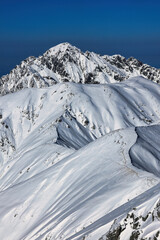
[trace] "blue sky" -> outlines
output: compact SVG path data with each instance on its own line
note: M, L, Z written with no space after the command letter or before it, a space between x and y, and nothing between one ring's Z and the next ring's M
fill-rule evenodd
M59 43L67 41L83 50L90 50L102 54L110 54L120 53L126 57L133 56L138 58L143 61L156 67L160 67L160 1L140 0L121 1L115 0L109 1L99 0L95 1L85 0L78 1L74 0L13 0L0 1L0 75L7 73L17 64L22 60L30 55L38 56L51 47Z

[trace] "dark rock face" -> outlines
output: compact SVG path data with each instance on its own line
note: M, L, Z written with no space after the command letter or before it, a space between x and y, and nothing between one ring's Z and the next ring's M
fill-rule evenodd
M113 82L118 81L118 82L123 81L133 76L138 76L140 75L159 84L160 80L160 70L143 63L136 59L132 57L127 59L120 55L107 56L109 55L101 56L94 53L88 52L82 53L78 48L74 47L67 43L64 43L48 50L44 55L37 58L32 56L28 58L23 61L17 66L8 74L1 77L0 82L0 94L4 95L8 93L15 92L24 88L31 88L35 87L40 88L51 86L56 83L61 82L71 82L92 84Z
M128 240L150 240L155 239L153 240L158 240L160 235L160 231L154 231L152 237L146 238L145 236L143 239L142 235L145 227L146 222L148 221L153 223L160 220L160 203L158 200L158 203L154 206L153 210L149 212L145 215L142 215L137 212L136 208L133 209L132 212L128 213L122 221L118 223L118 219L115 219L113 224L110 228L108 232L100 238L98 239L101 240L117 240L122 239L122 234L125 234L128 238ZM128 230L129 227L129 232Z

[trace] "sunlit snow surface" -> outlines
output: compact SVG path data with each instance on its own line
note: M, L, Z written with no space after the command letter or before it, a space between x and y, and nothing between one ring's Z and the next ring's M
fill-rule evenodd
M28 88L41 88L53 86L54 84L66 82L71 82L85 84L99 83L102 84L119 82L124 81L132 77L142 76L143 77L157 83L160 83L160 70L143 63L136 59L132 57L128 59L120 55L115 55L111 56L107 55L102 56L93 52L88 51L84 52L68 43L63 43L51 48L47 51L41 56L37 57L30 56L10 71L10 73L0 78L0 95L4 95L10 93L16 92L23 89Z
M160 196L159 192L160 160L159 140L160 126L160 86L141 77L135 77L122 83L102 84L93 84L60 83L48 88L40 89L26 89L0 98L0 147L1 151L0 162L0 240L42 239L46 240L89 239L97 240L101 238L106 239L107 232L111 227L121 225L127 213L134 210L137 215L144 215L153 210ZM155 221L148 220L145 224L141 224L141 237L152 237L160 227L159 220ZM121 240L128 240L127 236L131 235L133 230L128 222L126 229L122 233Z

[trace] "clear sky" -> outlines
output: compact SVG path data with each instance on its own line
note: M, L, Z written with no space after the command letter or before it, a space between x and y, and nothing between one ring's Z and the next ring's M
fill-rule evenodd
M38 56L51 47L62 42L69 42L84 51L88 50L103 54L120 54L126 57L133 56L144 62L156 67L160 67L160 1L156 0L109 0L111 1L103 0L38 0L0 0L0 76L7 73L17 64L22 60L31 55Z

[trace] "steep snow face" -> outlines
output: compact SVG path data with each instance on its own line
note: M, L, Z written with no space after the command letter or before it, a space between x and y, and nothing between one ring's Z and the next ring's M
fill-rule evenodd
M116 209L108 214L104 216L97 221L92 224L76 234L68 238L68 240L75 239L83 239L82 236L84 236L85 240L92 240L90 239L102 240L117 239L122 240L135 239L158 240L160 236L159 226L160 216L160 203L159 199L160 197L159 190L160 184L158 184L154 187L153 187L147 191Z
M96 140L55 164L49 168L30 178L26 181L22 181L5 190L0 193L0 234L3 239L50 239L74 239L71 236L84 229L91 224L102 217L109 212L117 208L126 202L132 199L157 183L160 180L151 174L133 167L128 154L129 148L136 142L136 134L133 128L125 130L118 130ZM43 156L44 149L40 149L39 154ZM8 221L10 226L8 229Z
M8 158L26 139L39 139L39 133L43 139L43 134L48 134L48 138L60 145L74 149L78 149L90 142L110 132L111 131L132 126L141 126L150 125L159 122L160 111L159 108L159 102L160 86L140 77L134 78L120 84L96 85L87 85L68 83L57 84L51 88L43 89L26 89L15 94L7 95L1 98L0 106L1 112L0 126L1 162Z
M41 88L51 86L56 83L63 82L88 83L112 83L118 81L122 81L127 79L131 77L140 76L140 75L153 81L158 83L160 79L160 70L149 66L150 65L143 64L139 61L133 58L126 59L119 55L107 56L109 55L101 56L92 52L88 52L83 53L77 48L73 46L68 43L62 43L50 49L41 56L37 58L33 57L30 57L23 61L11 71L9 75L3 76L0 80L0 94L4 95L8 93L15 92L21 89L28 88Z
M117 225L121 226L126 214L134 207L145 205L147 210L141 207L137 215L144 216L148 211L152 210L151 203L155 206L155 201L150 196L160 197L157 192L159 180L159 176L155 170L155 160L159 153L158 142L160 115L159 105L160 101L160 86L142 77L135 77L120 83L104 84L79 84L66 82L57 84L48 88L40 89L25 89L19 92L0 97L0 140L1 146L0 191L0 233L1 239L14 239L18 240L25 239L60 240L89 238L87 239L98 240L102 235L106 236L113 222L117 218ZM149 157L152 153L153 164L145 157L146 150ZM56 54L56 48L50 50L50 54ZM137 154L137 148L141 151L140 155ZM127 230L130 223L127 219ZM139 197L140 193L145 195ZM146 192L149 188L151 192Z
M158 200L160 183L160 151L159 146L160 124L160 86L154 82L160 82L160 70L151 67L133 58L126 59L119 55L107 56L101 56L92 52L83 52L68 43L64 43L50 49L38 58L30 57L24 61L7 75L0 78L0 94L6 96L0 97L0 239L5 240L39 240L69 240L73 239L86 240L118 239L122 240L135 239L158 239L160 235L160 204Z
M140 127L142 128L136 128L136 132L138 136L138 138L135 144L131 149L130 151L130 155L132 162L133 165L139 168L152 173L157 176L160 177L160 153L159 149L160 129L160 125L156 126L152 126L148 128Z

